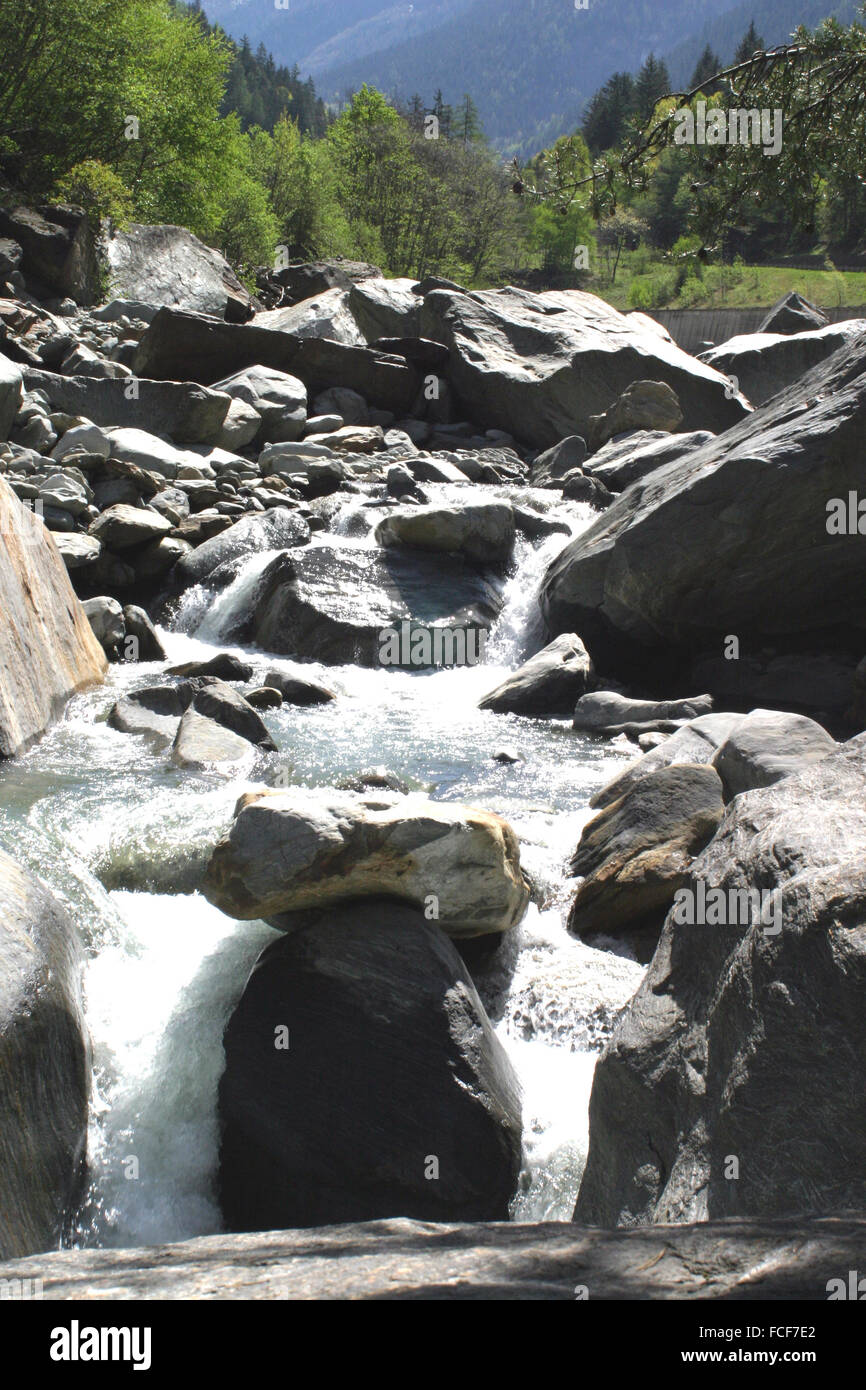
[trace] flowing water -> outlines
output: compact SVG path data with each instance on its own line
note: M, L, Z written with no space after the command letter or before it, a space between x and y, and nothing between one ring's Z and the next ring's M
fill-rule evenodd
M382 766L438 800L472 803L505 815L520 836L522 860L537 889L527 917L475 981L524 1087L525 1166L513 1212L515 1220L570 1219L585 1158L589 1090L598 1049L641 978L641 968L623 956L593 949L567 935L564 923L571 891L566 865L588 816L587 799L621 766L625 752L575 734L567 721L539 721L481 712L476 702L540 644L537 597L543 571L569 538L559 533L534 544L522 540L484 665L423 673L303 664L232 645L230 633L270 555L249 556L234 583L215 599L199 589L187 593L164 640L171 664L230 650L250 661L260 679L270 667L320 680L339 695L332 704L267 711L264 716L281 752L260 755L250 775L236 780L179 770L146 739L114 731L105 723L112 704L125 691L163 680L163 664L112 667L106 685L71 700L64 717L28 755L0 768L0 843L42 878L75 915L85 947L85 1004L93 1044L94 1084L89 1154L91 1179L74 1238L81 1245L152 1244L220 1230L215 1188L218 1148L216 1097L223 1061L221 1034L260 949L277 934L264 923L231 921L191 889L216 840L229 823L239 794L280 774L319 797L336 781ZM334 529L347 545L372 544L361 499L346 502ZM576 533L592 519L586 508L568 504L557 512ZM505 766L490 756L504 744L517 745L526 761ZM486 495L510 495L507 489L483 489Z

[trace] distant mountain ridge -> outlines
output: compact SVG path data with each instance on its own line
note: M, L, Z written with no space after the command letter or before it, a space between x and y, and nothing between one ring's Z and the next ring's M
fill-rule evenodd
M470 8L472 0L367 0L291 0L284 10L257 0L203 0L201 7L211 22L216 22L234 38L248 37L253 47L263 42L277 61L291 65L297 62L303 73L315 76L323 69L355 61L369 54L378 53L406 40L417 38Z
M505 152L528 156L578 125L586 102L614 71L636 71L650 52L665 57L675 90L686 85L707 43L727 63L753 19L768 45L784 42L800 22L813 27L829 12L850 23L859 6L851 0L742 0L718 13L720 0L590 0L586 9L576 9L572 0L409 0L388 4L378 0L292 0L286 11L247 0L203 0L205 12L235 38L247 34L254 46L263 41L278 62L294 64L314 76L318 95L338 103L367 81L390 96L408 98L417 92L429 103L439 87L446 101L457 104L468 91L478 107L486 134Z

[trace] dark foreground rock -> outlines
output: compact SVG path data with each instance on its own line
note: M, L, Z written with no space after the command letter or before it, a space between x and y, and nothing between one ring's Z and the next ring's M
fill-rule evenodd
M519 1085L457 951L436 925L409 907L377 898L325 913L315 924L274 943L261 954L225 1033L226 1070L219 1087L221 1121L220 1198L225 1221L231 1230L295 1227L403 1215L424 1219L504 1219L517 1183L522 1149Z
M347 1300L524 1301L627 1300L826 1301L829 1282L862 1265L866 1220L858 1215L773 1221L731 1221L613 1231L556 1223L438 1224L400 1219L291 1231L211 1236L174 1244L137 1249L68 1251L0 1265L0 1279L43 1279L45 1300Z
M90 1080L89 1049L81 1001L79 943L74 923L41 883L21 870L10 856L0 850L0 1132L0 1258L9 1259L56 1247L78 1191L85 1154Z
M729 806L718 832L694 865L687 889L694 905L721 899L722 911L684 912L674 903L649 971L597 1064L591 1098L589 1155L574 1219L607 1226L739 1216L773 1216L861 1207L866 1203L866 1015L862 1006L866 984L866 820L866 735L860 735L805 771L741 796Z

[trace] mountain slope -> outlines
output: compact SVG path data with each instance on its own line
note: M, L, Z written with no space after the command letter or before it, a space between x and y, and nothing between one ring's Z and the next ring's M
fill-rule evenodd
M587 99L615 69L636 69L649 51L667 51L687 33L693 33L713 14L718 0L616 0L591 0L587 10L576 10L570 0L475 0L462 14L417 39L407 40L377 54L317 73L317 85L324 99L335 98L367 80L386 92L408 96L418 90L429 101L435 88L442 87L446 100L456 103L467 90L478 104L487 134L504 148L529 152L541 135L573 128Z
M204 0L201 6L210 21L218 23L231 37L239 39L246 35L254 47L263 42L279 63L298 64L304 73L316 74L322 68L352 62L406 40L420 37L431 29L456 17L471 6L472 0L363 0L290 0L287 9L278 9L273 3L263 4L258 0Z
M830 11L849 23L858 8L853 0L787 0L742 0L718 13L720 0L589 0L587 10L576 9L574 0L299 0L289 0L288 10L250 0L203 0L206 13L236 39L246 33L254 47L262 41L278 61L314 75L319 96L337 103L366 81L391 96L409 97L418 91L429 105L438 87L453 105L468 91L476 102L486 133L504 152L530 155L578 125L586 102L614 71L636 71L650 52L665 55L674 88L685 86L706 43L727 62L753 19L768 45L784 42L799 22L813 27Z

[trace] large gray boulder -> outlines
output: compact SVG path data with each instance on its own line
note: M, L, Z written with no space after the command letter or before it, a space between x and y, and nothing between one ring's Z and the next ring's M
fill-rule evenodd
M595 677L590 658L577 634L564 634L527 661L479 702L479 708L501 713L566 717L572 715L576 702L594 685Z
M154 225L131 224L123 230L115 230L105 244L108 277L112 298L143 301L148 305L173 307L210 314L234 322L244 322L253 315L253 302L223 256L203 243L185 228L166 224Z
M682 422L683 414L676 392L663 381L641 380L631 383L603 413L589 418L588 445L595 451L616 436L638 430L675 432Z
M590 417L606 410L611 400L637 380L663 381L677 393L682 405L685 429L723 429L741 419L748 407L721 375L682 352L667 336L651 331L644 322L627 318L596 297L576 290L539 294L510 288L466 294L438 288L425 296L420 327L424 336L446 343L451 349L450 382L476 422L486 428L500 428L538 448L552 445L574 433L587 437Z
M711 763L719 747L742 720L743 716L738 714L720 713L704 715L686 722L660 744L637 758L591 796L589 804L593 809L601 809L620 799L640 781L666 767L684 763L702 765Z
M866 1200L866 1128L864 1124L866 944L866 859L866 736L860 735L814 766L770 786L746 793L730 804L717 834L694 865L685 896L670 912L649 971L598 1062L590 1105L590 1149L574 1219L605 1226L862 1209Z
M80 948L74 923L42 884L24 871L8 853L0 850L0 1115L0 1258L5 1260L57 1248L79 1191L85 1159L90 1081L90 1056L80 991Z
M866 330L866 319L853 319L819 329L792 334L764 332L740 335L700 355L700 360L738 382L739 388L756 407L762 405L814 367Z
M222 1132L219 1185L224 1220L230 1230L257 1230L399 1216L433 1220L504 1220L517 1185L521 1156L520 1085L455 948L434 923L404 905L375 898L321 915L316 923L269 946L259 959L225 1031L226 1069L218 1092Z
M255 328L265 328L303 338L324 338L346 345L359 345L364 343L364 338L349 309L347 292L343 289L335 287L288 307L283 307L259 313L256 317Z
M205 388L187 380L154 380L138 379L133 383L124 380L67 377L29 367L24 369L25 388L29 392L41 391L45 394L53 411L84 417L102 426L130 427L167 437L179 444L221 444L224 424L233 403L231 397Z
M402 547L377 551L347 547L326 541L276 557L263 573L246 618L240 620L233 640L250 641L273 653L337 664L429 666L474 663L480 656L484 637L501 610L502 594L495 581L459 555L427 554ZM403 631L421 628L430 638L413 647ZM459 651L461 635L466 652L466 662L447 657L452 648ZM436 660L435 641L442 644L443 660Z
M0 480L0 659L0 758L14 756L40 735L58 714L70 695L103 679L107 664L84 611L73 590L63 561L40 519L23 507L5 481Z
M366 342L372 343L381 338L402 339L417 338L420 334L420 299L413 291L413 281L405 278L386 279L382 277L368 277L353 284L348 293L348 307Z
M355 898L389 895L428 913L450 936L461 937L506 932L520 921L528 903L528 888L522 872L516 836L506 820L480 809L387 792L368 796L338 791L313 797L306 788L250 793L241 798L234 823L213 854L203 889L205 896L228 915L241 919L273 918L331 907Z
M859 630L866 646L866 591L860 581L866 559L866 534L829 535L828 502L847 498L861 483L862 440L866 421L866 331L785 392L716 439L632 485L595 524L564 549L551 566L542 585L541 601L549 632L579 631L598 667L624 679L669 680L672 664L724 652L727 637L735 633L744 651L766 647L771 640L780 650L848 648Z
M261 437L268 441L293 440L301 437L307 418L307 387L296 377L269 367L253 366L215 383L214 388L251 405L262 419Z
M726 802L742 792L770 785L826 757L836 749L837 743L821 725L803 715L758 709L745 716L728 735L711 760L722 780Z

